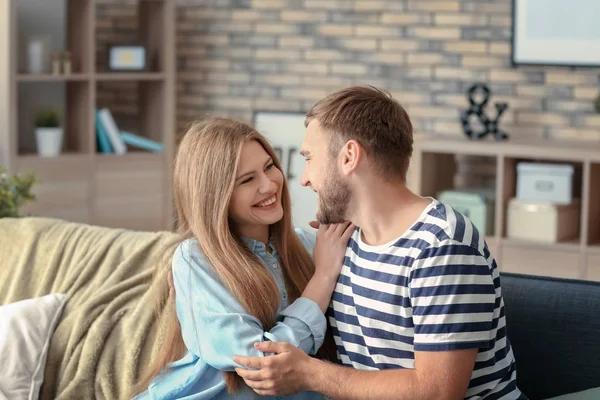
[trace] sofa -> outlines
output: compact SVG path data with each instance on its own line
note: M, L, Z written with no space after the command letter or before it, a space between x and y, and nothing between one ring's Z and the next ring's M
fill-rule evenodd
M558 396L562 400L573 399L600 400L600 337L600 282L582 281L504 273L501 277L507 322L507 334L511 342L516 357L518 386L531 400L552 398Z
M47 218L0 218L0 320L9 318L16 311L2 311L4 305L23 303L23 316L8 333L9 341L0 337L0 347L9 354L0 354L0 398L37 400L37 393L26 393L29 378L33 383L30 392L37 390L41 400L98 399L128 399L133 382L143 374L161 343L160 328L165 321L164 302L155 308L155 300L167 285L167 273L170 267L170 257L178 240L177 234L167 232L142 232L101 227ZM51 332L47 342L43 340L39 327L52 319L39 310L33 310L24 303L27 299L34 299L49 310L62 310L55 324L45 324ZM43 366L30 363L33 357L45 357ZM21 388L22 397L11 394ZM9 356L16 347L21 354ZM57 306L62 299L66 300L62 308ZM21 380L20 388L13 383ZM10 360L18 360L7 367ZM4 326L0 322L0 334Z
M166 285L171 253L179 238L171 232L141 232L95 226L53 219L28 217L16 219L0 219L0 309L7 304L56 293L66 296L66 302L48 339L47 357L42 368L40 399L125 399L133 381L142 374L161 342L160 329L164 319L166 302L154 309L154 300ZM517 359L519 385L531 400L551 398L600 386L600 284L509 274L501 274L507 315L507 331Z

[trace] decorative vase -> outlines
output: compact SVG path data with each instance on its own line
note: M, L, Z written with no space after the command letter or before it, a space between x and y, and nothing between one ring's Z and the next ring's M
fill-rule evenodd
M63 136L63 127L36 127L35 131L38 154L43 157L54 157L60 154L62 148Z
M48 50L49 40L47 37L39 36L32 36L27 43L27 72L31 74L39 74L47 72L48 68Z

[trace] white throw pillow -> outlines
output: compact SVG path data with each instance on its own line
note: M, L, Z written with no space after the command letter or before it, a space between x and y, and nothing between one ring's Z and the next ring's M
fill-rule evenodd
M21 400L38 400L40 388L43 382L45 365L50 340L61 315L63 307L66 301L66 294L51 294L39 298L29 299L5 305L0 308L0 399Z

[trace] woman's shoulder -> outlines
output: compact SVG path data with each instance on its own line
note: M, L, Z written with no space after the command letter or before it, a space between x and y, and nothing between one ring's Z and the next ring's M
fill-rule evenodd
M172 264L174 274L183 267L187 270L189 267L200 268L208 272L211 270L209 264L200 248L198 240L194 238L190 238L182 241L177 247L173 255Z
M187 258L193 255L195 256L199 255L203 257L203 255L198 242L197 238L189 238L181 241L177 247L175 252L174 257L183 257Z

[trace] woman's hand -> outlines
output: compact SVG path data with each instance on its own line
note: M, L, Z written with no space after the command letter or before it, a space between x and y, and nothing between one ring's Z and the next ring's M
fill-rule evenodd
M355 225L349 222L342 222L344 223L326 225L321 223L318 227L318 231L316 237L316 242L313 254L315 265L315 276L326 279L337 279L341 271L343 264L348 241L355 229ZM311 226L315 227L315 223L311 223Z

